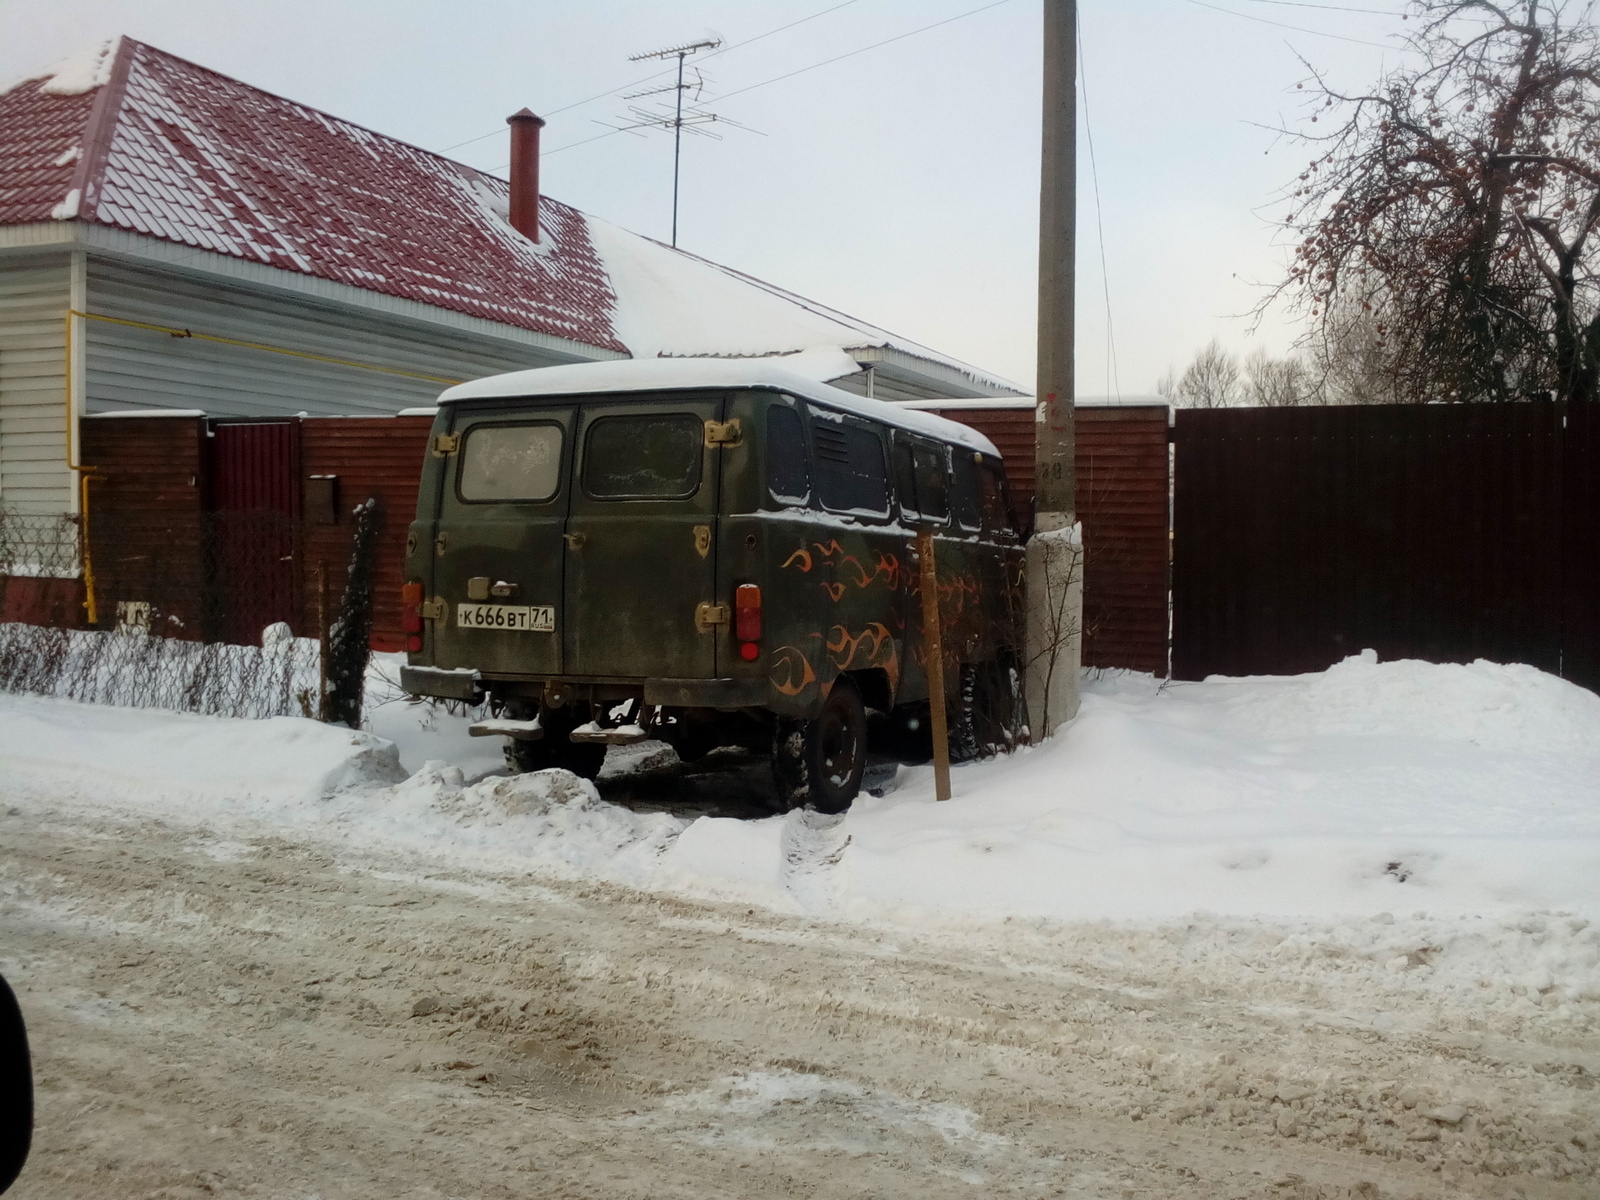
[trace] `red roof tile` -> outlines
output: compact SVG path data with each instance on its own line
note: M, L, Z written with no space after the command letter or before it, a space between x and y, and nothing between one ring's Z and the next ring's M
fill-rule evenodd
M70 153L80 147L97 93L61 96L43 94L38 88L44 77L17 86L0 97L0 224L30 223L52 219L52 213L70 191L78 162Z
M600 347L625 351L611 324L615 298L580 213L545 196L541 202L542 243L533 246L503 220L509 186L498 178L276 96L127 38L119 46L109 84L80 95L47 95L31 80L0 96L0 225L71 216ZM84 188L77 214L57 209L76 182ZM76 145L88 162L60 161Z

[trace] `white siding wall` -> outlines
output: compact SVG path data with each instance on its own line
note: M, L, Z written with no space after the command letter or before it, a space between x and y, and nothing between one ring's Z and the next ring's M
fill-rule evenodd
M22 513L63 513L72 508L72 479L65 465L64 367L64 315L70 304L71 255L64 251L42 258L0 259L0 506Z
M548 352L335 308L91 257L88 266L88 312L457 380L567 361ZM98 413L165 407L202 410L211 416L382 415L407 407L429 404L448 385L90 320L79 324L87 346L87 412Z

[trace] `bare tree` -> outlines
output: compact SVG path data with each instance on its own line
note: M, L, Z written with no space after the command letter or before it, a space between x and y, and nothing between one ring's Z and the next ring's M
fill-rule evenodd
M1365 404L1404 403L1408 398L1397 389L1396 340L1379 329L1393 321L1380 310L1346 299L1337 302L1302 349L1323 402L1334 404Z
M1216 338L1199 351L1183 373L1175 379L1170 371L1157 384L1158 393L1170 397L1178 407L1205 408L1220 408L1229 406L1237 401L1239 392L1240 370L1235 357L1223 348Z
M1293 267L1264 303L1286 298L1312 318L1326 350L1355 347L1368 334L1363 370L1382 365L1390 394L1407 399L1512 399L1549 391L1570 399L1593 399L1600 384L1600 280L1594 234L1600 219L1600 40L1592 20L1592 3L1578 0L1412 0L1408 64L1390 71L1368 92L1343 92L1312 70L1306 127L1287 133L1315 151L1304 173L1286 191L1289 210L1281 222L1297 242Z
M1292 356L1281 359L1271 358L1263 348L1258 348L1245 359L1241 390L1242 404L1253 407L1287 407L1326 403L1326 394L1315 374L1302 359Z

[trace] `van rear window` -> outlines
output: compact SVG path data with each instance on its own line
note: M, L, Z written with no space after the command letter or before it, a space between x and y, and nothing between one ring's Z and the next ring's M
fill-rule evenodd
M825 507L835 511L887 516L889 509L889 487L882 440L873 429L846 421L839 422L823 419L813 419L813 444L818 494Z
M587 433L583 477L585 491L592 497L603 499L677 499L692 496L699 486L704 438L704 422L693 414L648 414L602 418L594 422Z
M560 487L563 428L550 422L512 425L479 425L469 429L461 453L458 487L461 498L467 501L545 501L554 496Z

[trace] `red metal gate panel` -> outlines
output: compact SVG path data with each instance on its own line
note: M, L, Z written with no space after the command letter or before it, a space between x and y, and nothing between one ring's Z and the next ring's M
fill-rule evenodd
M374 650L400 651L406 642L400 619L400 595L408 529L413 520L432 418L427 416L400 416L392 418L309 418L301 423L301 473L303 486L318 476L333 499L333 523L317 524L328 515L307 510L303 527L302 616L304 629L315 629L318 566L326 565L330 611L336 611L347 577L351 545L353 507L376 496L384 509L374 573L374 606L371 640Z
M298 421L272 422L219 422L212 428L211 457L212 558L217 601L218 637L242 644L258 644L264 627L280 622L295 622Z

